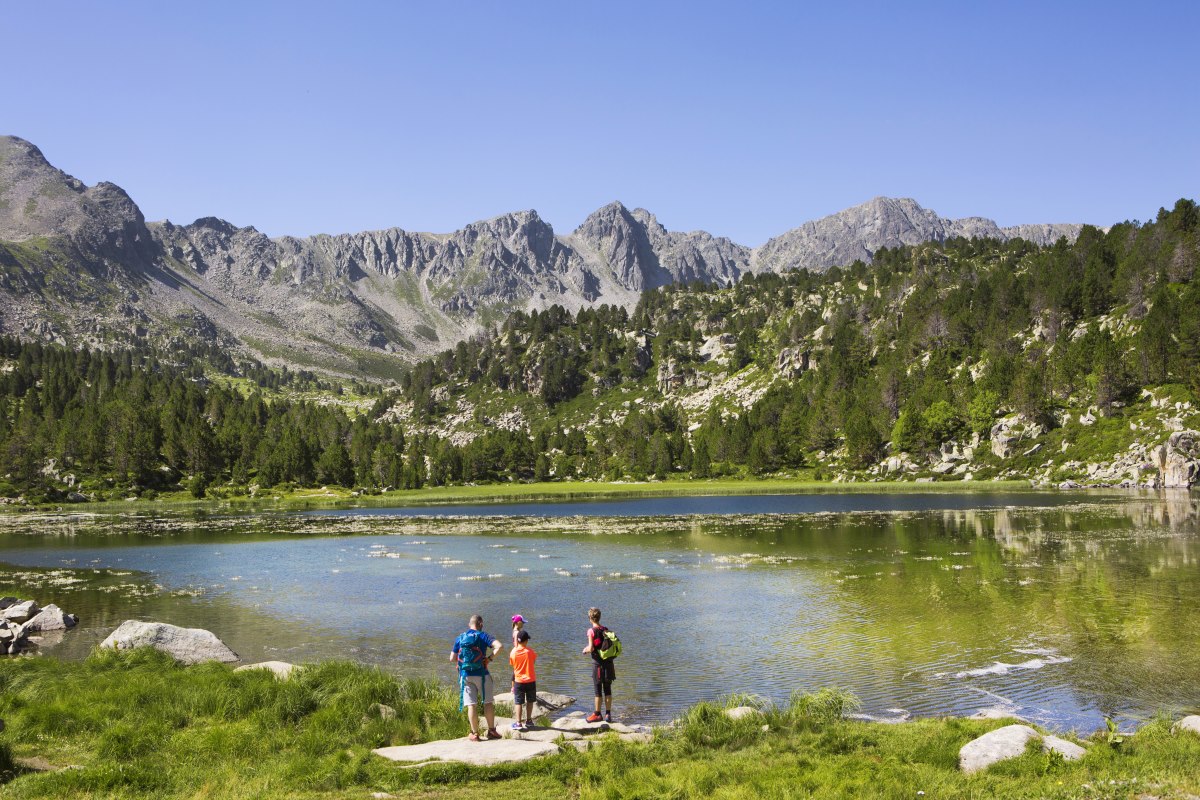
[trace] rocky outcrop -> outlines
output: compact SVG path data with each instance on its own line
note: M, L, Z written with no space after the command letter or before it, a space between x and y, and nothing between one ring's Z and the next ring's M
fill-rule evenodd
M1200 432L1192 430L1184 430L1171 433L1166 442L1152 450L1149 455L1151 463L1157 468L1159 476L1159 485L1163 488L1189 488L1200 479Z
M1082 226L1074 224L1029 225L1001 228L992 220L976 217L954 220L941 217L908 198L876 197L866 203L805 224L770 240L753 252L751 269L756 272L804 268L819 270L860 260L870 262L875 251L881 248L941 241L955 237L985 237L1004 241L1019 237L1040 244L1049 244L1064 236L1071 240L1077 238Z
M35 647L49 647L58 640L51 638L35 635L54 631L61 638L61 632L74 627L77 623L77 617L72 614L67 614L52 603L41 609L34 600L22 600L12 596L0 598L0 656L20 653Z
M700 281L727 286L749 270L821 269L870 256L880 246L943 239L951 235L1026 236L1045 242L1063 232L1072 237L1079 226L1032 226L1003 230L987 219L945 220L911 201L881 198L790 231L756 250L702 231L670 232L650 212L614 202L592 213L572 234L560 235L532 209L476 222L448 234L413 233L399 228L350 234L270 238L254 228L207 216L187 225L146 222L134 201L119 187L105 182L91 187L51 166L33 144L14 137L0 137L0 332L58 341L119 341L171 336L246 347L262 358L352 372L362 369L346 350L369 350L414 360L439 351L481 330L483 321L513 311L607 303L632 308L642 291L671 283ZM799 352L786 365L794 375L808 366ZM165 319L181 321L180 325L159 325Z
M128 620L123 623L101 643L100 647L121 650L147 646L167 653L183 664L192 665L206 661L235 662L240 658L211 632L203 629L187 629L165 623Z

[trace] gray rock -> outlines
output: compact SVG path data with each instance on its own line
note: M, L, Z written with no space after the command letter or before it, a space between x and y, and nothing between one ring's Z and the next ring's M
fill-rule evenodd
M490 766L507 763L519 763L559 752L559 747L555 743L530 740L512 739L472 742L465 738L452 740L438 741L414 745L386 747L373 750L374 754L398 762L454 761L479 766Z
M37 614L24 623L24 628L26 632L41 631L66 630L75 626L78 620L76 615L65 613L54 604L49 604Z
M1191 732L1196 734L1200 734L1200 715L1189 715L1176 722L1172 727L1172 732Z
M748 706L741 706L733 708L726 709L725 714L732 719L739 720L748 717L761 715L762 712L756 708Z
M167 653L183 664L191 665L206 661L233 662L239 660L238 655L231 650L214 634L204 629L188 629L164 623L126 620L99 645L103 648L126 649L148 646Z
M37 615L42 609L32 600L28 600L15 603L6 608L0 614L0 618L13 622L23 622Z
M579 717L565 717L552 722L551 727L558 730L577 732L585 734L600 732L610 730L611 724L603 721L593 723L586 722L586 719Z
M1028 742L1041 737L1037 731L1027 725L1010 725L992 731L966 744L959 751L959 765L962 772L971 773L985 769L993 764L1006 759L1016 757L1024 753Z
M1052 735L1048 735L1042 738L1042 747L1045 752L1058 752L1066 761L1075 761L1084 757L1088 751L1085 748L1079 745Z
M250 670L266 670L272 672L281 680L286 680L298 667L291 663L279 661L267 661L257 663L249 664L237 667L234 671L239 672Z
M0 610L4 610L20 602L19 598L8 596L4 597L0 597Z

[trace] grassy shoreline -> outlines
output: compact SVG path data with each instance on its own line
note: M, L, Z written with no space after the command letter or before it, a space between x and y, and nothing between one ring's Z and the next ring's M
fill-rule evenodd
M589 798L704 797L915 797L1000 797L1107 798L1149 793L1162 798L1199 792L1200 735L1172 733L1167 719L1154 720L1116 748L1099 736L1084 740L1090 749L1082 761L1068 763L1032 747L1025 754L970 777L957 770L957 753L963 744L1012 720L925 719L894 725L844 719L854 699L834 689L797 696L787 706L763 708L763 714L735 721L723 713L727 706L747 702L747 697L695 705L646 745L610 739L588 752L569 751L523 764L481 768L449 763L408 770L371 754L371 748L464 736L467 728L451 688L428 681L398 679L377 669L344 662L309 665L284 682L262 669L238 673L218 663L183 668L159 652L143 650L119 653L98 651L81 663L26 657L0 661L0 716L8 725L0 737L0 795L16 798L69 797L257 798L288 797L360 798L379 791L398 797L456 798L496 792ZM17 766L35 758L66 770L39 772ZM376 702L391 706L397 713L389 719L371 711Z
M954 481L930 482L892 481L841 483L795 479L744 479L736 480L691 480L640 482L568 482L512 483L437 487L409 490L395 490L378 494L360 494L337 486L260 492L255 498L245 494L196 499L185 491L158 494L155 498L118 501L42 504L35 506L0 505L0 513L19 513L60 509L93 512L139 511L146 509L243 510L252 511L431 506L465 503L472 504L679 497L789 494L824 494L917 493L985 494L999 492L1050 492L1056 490L1033 488L1027 480L972 482Z

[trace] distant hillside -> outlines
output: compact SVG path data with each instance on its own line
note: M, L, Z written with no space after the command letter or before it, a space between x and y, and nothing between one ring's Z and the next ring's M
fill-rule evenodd
M1079 225L1035 225L1001 229L988 219L946 220L910 201L882 198L799 227L754 250L705 232L669 232L650 212L613 203L594 212L571 235L559 235L532 210L470 224L451 234L413 233L398 228L353 234L269 238L254 229L207 217L186 225L147 221L126 192L108 182L89 187L51 165L34 145L12 136L0 139L0 332L72 344L207 342L240 348L267 362L348 375L396 376L404 365L500 323L509 312L540 310L556 304L571 310L606 303L632 309L643 290L691 280L728 285L747 272L780 272L801 267L816 270L870 259L878 249L960 236L1022 237L1038 245L1079 235Z
M191 365L171 366L153 357L82 352L0 338L0 494L53 498L75 491L88 496L118 497L186 485L200 493L237 494L279 485L340 485L364 491L450 484L525 481L744 478L775 475L840 481L1025 479L1055 485L1187 487L1200 482L1200 216L1194 201L1181 200L1150 223L1083 228L1074 244L956 239L876 250L874 262L816 272L744 274L733 286L696 282L647 290L632 310L619 305L514 312L492 334L475 336L411 367L392 391L360 385L351 394L311 375L274 376L257 365L233 364L247 378L231 380ZM212 347L195 355L210 362L222 352Z

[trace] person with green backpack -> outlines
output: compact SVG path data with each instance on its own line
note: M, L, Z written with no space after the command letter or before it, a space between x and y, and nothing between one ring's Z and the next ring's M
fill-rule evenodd
M477 614L470 617L468 630L455 639L449 659L457 664L460 676L460 709L466 705L471 732L467 739L477 742L481 740L478 721L478 705L482 703L487 724L486 739L502 739L495 727L494 712L494 691L490 674L487 668L488 662L502 650L501 643L482 630L483 618Z
M600 624L601 612L599 608L593 607L588 610L588 617L591 624L587 633L587 645L582 652L591 655L593 662L593 677L595 692L595 711L585 719L591 723L603 721L612 722L612 683L616 676L615 669L615 659L621 652L621 642L614 632ZM605 714L601 716L602 697L605 704Z

